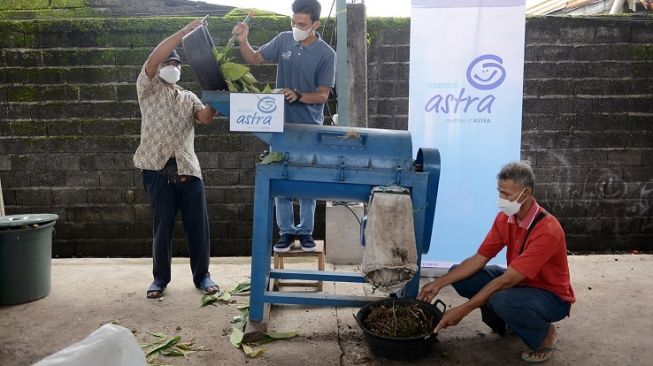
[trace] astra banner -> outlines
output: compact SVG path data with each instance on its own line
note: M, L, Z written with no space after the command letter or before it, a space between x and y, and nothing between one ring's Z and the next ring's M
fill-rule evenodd
M503 164L520 158L525 24L525 0L412 0L410 52L409 121L414 153L421 147L438 148L441 156L441 172L432 237L429 253L422 257L422 267L446 268L474 254L490 228L498 211L496 204L498 196L496 176ZM505 256L501 254L497 256L497 263L505 263Z

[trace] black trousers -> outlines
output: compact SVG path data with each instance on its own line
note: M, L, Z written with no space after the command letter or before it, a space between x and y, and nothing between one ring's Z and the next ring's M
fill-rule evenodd
M181 216L190 256L190 264L194 283L197 288L203 288L203 280L210 278L209 270L210 248L210 234L204 185L202 180L193 176L182 176L184 179L172 179L161 172L148 170L143 170L142 174L144 187L148 197L153 217L153 271L154 283L164 289L171 280L172 238L177 212L181 211Z

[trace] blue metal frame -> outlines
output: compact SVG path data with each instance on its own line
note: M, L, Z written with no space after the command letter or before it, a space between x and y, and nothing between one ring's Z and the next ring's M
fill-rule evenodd
M367 202L374 186L394 184L410 189L413 207L417 255L418 263L421 263L421 255L428 250L435 202L435 196L428 197L433 193L437 194L437 186L439 179L439 154L430 152L427 159L437 158L429 168L437 167L437 169L423 172L401 169L368 169L346 168L343 181L341 169L337 168L306 166L292 166L283 163L270 165L256 164L252 253L250 311L250 321L263 321L265 303L331 306L361 306L379 298L299 293L283 293L266 291L270 278L366 283L362 274L335 272L282 270L270 270L273 222L273 198L281 196L322 200L341 200L361 202ZM403 296L408 297L415 297L418 291L419 270L415 277L406 285Z
M270 279L292 279L322 281L367 283L362 274L322 271L271 270L271 263L274 197L305 198L319 200L337 200L355 202L368 202L373 187L395 185L410 189L411 194L418 266L421 262L421 256L429 250L440 172L440 156L436 149L420 149L413 163L410 133L406 131L398 131L361 128L327 127L313 125L287 124L283 133L255 133L257 137L269 144L272 150L283 154L283 162L269 165L256 164L251 273L250 321L259 322L263 320L265 303L360 307L379 298L308 293L287 293L267 291ZM203 100L224 115L229 116L229 92L203 91ZM418 290L420 269L404 288L401 295L405 297L416 297Z

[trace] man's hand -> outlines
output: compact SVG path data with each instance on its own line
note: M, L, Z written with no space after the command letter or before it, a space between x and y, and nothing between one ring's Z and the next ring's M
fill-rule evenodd
M152 52L149 56L145 64L145 72L149 79L151 79L157 74L158 70L159 64L165 61L170 54L179 44L184 36L202 24L205 18L199 18L191 22L171 36L162 41Z
M212 123L213 120L217 113L211 106L207 104L203 109L195 113L195 117L200 123L204 124L208 124Z
M282 91L286 100L290 103L293 103L299 100L301 98L300 97L297 92L291 89L285 88L283 88Z
M194 20L185 26L181 31L184 36L191 32L196 28L205 23L205 18L200 18L202 19L198 19Z
M247 64L252 65L257 65L262 63L266 60L259 52L254 50L249 43L247 38L249 33L249 26L245 22L240 22L233 28L232 33L238 41L240 46L240 51L243 58Z
M468 315L470 311L464 306L466 305L462 305L453 308L445 312L442 318L435 328L434 332L437 333L440 329L444 329L450 326L457 325L464 317Z
M430 303L432 302L435 297L436 297L440 290L440 287L434 282L436 281L432 281L424 286L422 288L417 296L417 299Z
M232 34L235 34L239 44L245 43L247 40L248 35L249 31L249 28L247 24L242 22L240 22L232 29Z

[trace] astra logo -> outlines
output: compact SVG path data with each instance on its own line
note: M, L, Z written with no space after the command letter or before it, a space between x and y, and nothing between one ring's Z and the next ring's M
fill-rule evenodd
M480 90L489 90L497 88L504 80L506 76L506 72L502 65L503 61L499 56L488 54L478 57L470 63L467 69L466 76L469 83L476 88Z
M273 117L269 114L273 112L278 108L274 99L270 97L264 97L259 99L257 106L258 111L262 113L262 114L257 113L255 110L253 114L244 114L237 117L236 121L238 124L253 125L270 125Z
M425 112L442 113L453 113L482 112L491 114L493 102L497 99L494 95L471 95L463 86L457 93L441 94L437 94L431 97L427 102L425 106ZM490 54L485 54L474 59L468 66L466 73L466 78L469 84L474 88L481 91L486 91L495 89L501 85L505 79L506 73L502 65L503 61L501 57Z
M274 99L270 97L264 97L259 100L257 106L259 110L260 111L264 113L270 113L274 112L277 108L277 106Z

